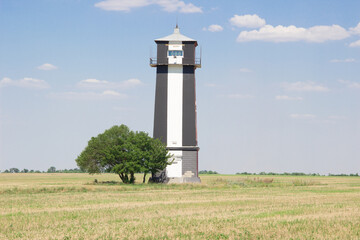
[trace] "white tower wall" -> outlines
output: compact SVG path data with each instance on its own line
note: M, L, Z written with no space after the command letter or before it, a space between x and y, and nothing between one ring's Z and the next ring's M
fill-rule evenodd
M170 65L168 68L168 87L167 92L168 90L167 97L168 95L167 112L167 146L170 147L178 147L182 146L183 114L183 69L182 65Z
M167 147L182 147L182 133L183 123L182 124L183 115L183 69L182 65L169 65L168 70L168 85L167 94L168 98L167 109L167 121L168 125L167 138ZM174 156L170 159L174 162L166 168L167 177L171 178L175 178L182 177L182 151L170 151L170 154Z

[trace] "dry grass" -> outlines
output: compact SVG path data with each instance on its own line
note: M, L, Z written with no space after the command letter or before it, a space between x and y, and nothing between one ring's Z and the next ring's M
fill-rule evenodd
M214 175L201 175L202 184L169 185L139 184L132 186L120 184L116 175L106 174L93 176L85 174L0 174L0 239L360 239L360 177L290 177L285 176L261 177ZM93 184L95 179L99 180L97 184Z

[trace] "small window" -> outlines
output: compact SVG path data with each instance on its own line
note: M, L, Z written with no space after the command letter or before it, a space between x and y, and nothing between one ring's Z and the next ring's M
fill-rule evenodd
M170 50L172 51L168 51L168 56L183 56L183 51L179 50Z

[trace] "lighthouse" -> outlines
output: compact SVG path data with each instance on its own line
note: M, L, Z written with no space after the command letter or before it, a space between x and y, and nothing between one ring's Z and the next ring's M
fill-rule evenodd
M201 182L198 176L198 155L197 126L195 70L201 67L201 59L195 56L195 49L198 45L196 40L192 39L181 34L177 25L172 35L154 40L157 45L157 58L150 58L150 66L156 68L156 80L155 101L154 124L153 137L159 139L166 144L168 150L171 155L172 164L167 166L165 170L159 174L167 183Z

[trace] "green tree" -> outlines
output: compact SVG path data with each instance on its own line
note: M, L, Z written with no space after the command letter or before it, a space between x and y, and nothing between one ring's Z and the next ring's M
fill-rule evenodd
M96 137L91 138L87 146L78 157L76 161L81 170L89 172L91 174L105 172L112 172L118 174L123 183L135 183L135 173L143 172L144 174L143 182L145 182L146 173L162 170L169 164L168 159L170 157L165 145L160 142L160 140L151 138L146 132L134 132L124 125L119 126L114 126Z
M55 173L56 171L56 167L52 166L47 170L47 173Z
M19 173L20 172L18 168L10 168L9 172L10 170L10 173Z
M139 161L140 167L140 171L144 173L143 179L143 183L145 183L147 173L151 173L153 175L157 174L156 173L165 169L167 165L173 163L169 161L170 155L169 155L165 145L158 139L154 139L150 137L147 133L143 132L136 132L133 139L129 142L132 142L134 151L136 153L136 157Z

